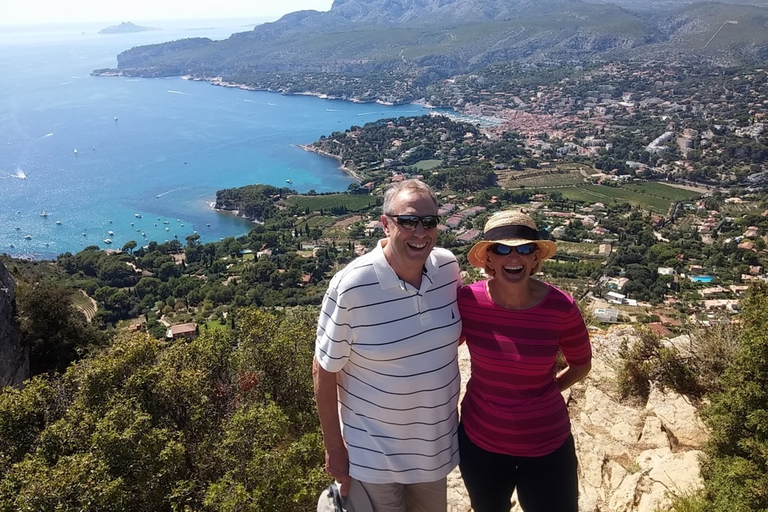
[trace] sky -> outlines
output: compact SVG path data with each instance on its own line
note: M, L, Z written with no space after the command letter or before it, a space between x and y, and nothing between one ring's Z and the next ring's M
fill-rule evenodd
M76 22L107 22L116 24L125 21L133 22L159 20L242 18L261 22L274 20L289 12L310 9L328 12L334 0L0 0L0 25L21 25Z

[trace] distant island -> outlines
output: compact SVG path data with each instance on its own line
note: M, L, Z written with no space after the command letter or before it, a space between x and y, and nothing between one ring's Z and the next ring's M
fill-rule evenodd
M120 25L112 26L106 28L99 31L99 34L111 34L130 33L147 31L156 30L155 28L149 27L138 26L130 22L122 22Z

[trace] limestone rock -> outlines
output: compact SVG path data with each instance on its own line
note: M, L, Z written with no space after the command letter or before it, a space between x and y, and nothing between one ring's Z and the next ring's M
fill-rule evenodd
M673 440L673 444L687 447L698 448L702 447L707 438L707 430L699 415L697 408L693 405L689 399L675 392L662 390L657 386L652 386L646 407L647 412L656 416L661 421L664 429Z
M21 344L21 336L16 320L15 289L15 282L5 266L0 261L0 387L9 386L19 387L29 375L29 357L28 352Z
M640 439L640 445L647 446L651 448L655 448L670 447L670 442L661 420L655 416L647 416Z

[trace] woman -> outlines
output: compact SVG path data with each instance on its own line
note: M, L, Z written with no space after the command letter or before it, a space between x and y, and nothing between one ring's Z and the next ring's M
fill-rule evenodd
M543 261L553 256L556 250L555 242L541 239L533 218L518 211L503 211L491 217L485 225L483 239L470 250L467 260L474 266L484 269L489 279L460 288L458 301L463 323L463 333L471 355L471 375L462 404L459 432L460 469L474 512L509 512L514 489L524 512L578 512L577 461L567 408L561 392L587 375L592 364L588 332L580 312L572 297L555 287L531 277L539 271ZM557 373L556 358L559 350L568 365Z

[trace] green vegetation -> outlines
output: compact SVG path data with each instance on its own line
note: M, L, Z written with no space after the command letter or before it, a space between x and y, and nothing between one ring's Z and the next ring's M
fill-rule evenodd
M119 335L107 350L72 365L59 377L35 377L21 391L6 387L0 395L0 511L38 510L83 511L128 510L157 512L183 510L211 511L232 510L262 510L290 512L313 509L320 489L329 482L323 471L323 448L313 404L311 366L316 314L300 308L280 315L245 308L238 312L236 333L210 328L195 340L166 345L144 334Z
M525 188L537 190L561 187L567 187L579 185L584 183L585 179L580 170L568 169L544 169L516 171L506 171L496 172L499 176L499 180L505 188Z
M606 204L613 204L619 202L625 202L646 210L661 214L667 214L673 202L678 199L688 199L699 196L698 193L683 190L657 183L622 185L596 185L584 184L569 188L558 188L554 189L568 199L590 203L599 202Z
M709 509L714 512L768 510L768 393L768 319L765 314L768 307L768 285L761 283L752 287L742 306L740 345L733 364L729 365L722 376L722 389L711 397L711 403L705 410L704 418L711 430L711 434L705 450L708 457L703 473L707 498L711 505Z
M415 163L414 168L419 171L425 171L434 169L438 167L442 164L442 160L434 159L429 159L427 160L423 160Z
M292 195L287 198L286 203L301 212L324 212L333 213L337 212L341 214L348 212L357 212L364 211L381 204L381 198L377 197L372 197L367 194L330 194L328 195Z

